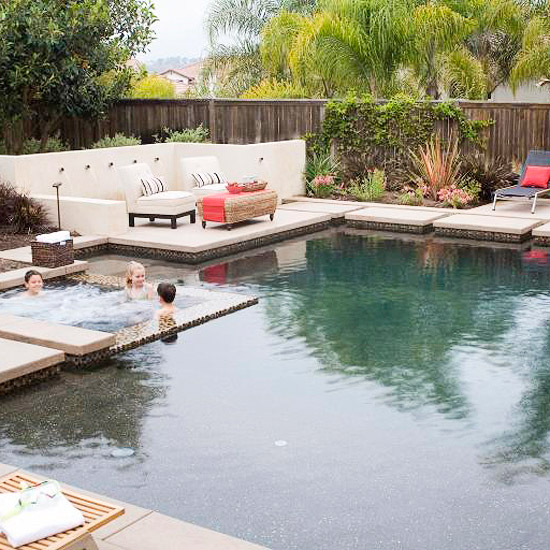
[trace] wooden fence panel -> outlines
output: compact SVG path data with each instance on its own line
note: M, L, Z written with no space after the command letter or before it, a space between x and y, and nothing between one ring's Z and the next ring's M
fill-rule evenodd
M173 129L194 128L201 124L208 128L213 142L242 144L284 140L300 138L306 133L319 131L324 117L326 101L322 100L124 100L117 103L110 111L106 119L98 122L91 122L75 119L63 120L60 136L74 148L88 147L105 134L113 135L118 132L140 136L144 143L151 143L155 134L165 127ZM464 101L458 103L468 117L474 119L492 119L496 123L485 131L486 151L487 156L521 161L532 148L550 150L550 104L474 102ZM455 124L443 123L437 127L446 136L456 132ZM471 150L471 146L465 145L466 150Z

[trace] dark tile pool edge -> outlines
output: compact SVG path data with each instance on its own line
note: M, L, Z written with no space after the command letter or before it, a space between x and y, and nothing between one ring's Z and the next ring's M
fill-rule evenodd
M128 256L133 256L185 263L194 265L249 250L276 243L304 235L321 231L335 225L341 225L344 221L343 218L328 220L255 238L198 252L192 252L172 250L155 247L150 247L111 243L85 247L75 250L75 257L80 259L106 253L116 253Z
M535 245L544 246L546 247L550 246L550 237L544 236L534 236L534 243Z
M487 231L471 230L452 228L435 227L435 235L444 237L459 238L472 240L500 242L507 243L521 243L531 239L531 231L521 234L517 234L497 232Z
M433 224L423 225L402 224L387 222L380 222L364 220L356 220L348 219L346 222L349 227L357 229L363 229L387 231L403 233L424 234L431 233L433 230Z
M58 364L38 370L10 380L0 383L0 395L10 394L20 389L23 389L28 387L50 379L58 375L63 365L58 363Z

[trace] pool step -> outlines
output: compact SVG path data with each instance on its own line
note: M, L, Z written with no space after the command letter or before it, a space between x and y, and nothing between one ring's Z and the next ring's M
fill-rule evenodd
M26 343L0 338L0 394L11 390L49 377L59 372L59 365L65 360L65 354L58 350Z
M35 319L6 314L0 316L0 337L63 351L68 355L81 356L106 349L115 344L115 338L114 334L65 325L61 325Z
M448 215L445 211L440 211L416 209L380 207L368 207L348 213L344 216L349 226L361 229L371 229L424 234L432 231L434 222L439 219Z

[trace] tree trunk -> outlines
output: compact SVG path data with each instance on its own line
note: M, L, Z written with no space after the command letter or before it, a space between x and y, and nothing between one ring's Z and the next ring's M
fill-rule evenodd
M7 122L2 125L2 136L6 149L6 154L13 155L18 155L22 152L24 140L24 129L23 120L19 119L9 123Z
M53 130L57 129L60 118L56 116L52 118L47 119L41 116L39 120L40 136L40 152L45 152L48 140L51 136Z

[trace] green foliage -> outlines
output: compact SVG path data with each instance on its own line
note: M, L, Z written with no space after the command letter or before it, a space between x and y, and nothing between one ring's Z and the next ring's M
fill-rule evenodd
M385 191L385 175L383 171L376 169L357 181L355 181L349 186L347 190L356 200L364 202L371 202L376 201L381 198Z
M480 145L482 141L482 130L490 125L492 121L469 120L456 104L448 102L437 103L420 101L403 96L398 96L387 102L375 102L371 96L358 97L354 94L350 94L341 100L332 100L327 103L322 129L319 134L306 136L308 151L319 154L334 145L341 164L342 172L346 179L358 179L375 167L385 170L388 180L388 188L393 188L396 177L403 181L403 169L399 171L395 169L395 164L405 168L410 165L409 150L418 150L435 135L438 122L449 121L455 123L459 139L464 140Z
M490 159L478 153L463 158L460 169L461 174L465 177L476 182L479 186L479 199L485 201L491 201L493 192L497 189L512 185L517 176L512 168L512 164L501 158Z
M307 158L304 174L306 185L306 194L313 196L320 196L319 193L329 196L335 189L335 178L339 171L340 167L339 163L327 152L314 152ZM331 176L332 180L325 183L315 178Z
M43 152L57 152L66 151L71 148L57 136L48 137L44 146L40 141L34 138L30 138L24 142L21 153L24 154L33 154Z
M130 71L123 65L135 54L143 51L153 37L151 26L155 19L148 0L11 0L0 4L0 88L4 96L0 106L0 125L7 150L11 153L21 153L23 141L33 134L40 134L43 151L48 137L54 133L62 117L71 116L94 118L102 116L111 102L122 96L130 81Z
M240 97L243 99L288 99L309 97L307 92L304 88L288 81L278 81L275 79L265 79L255 86L252 87L245 91Z
M132 135L131 136L127 136L121 133L117 133L113 136L105 136L92 144L90 148L94 149L115 147L132 146L137 145L141 145L141 139L138 138Z
M440 191L451 188L454 185L458 186L461 178L460 173L460 162L457 142L449 142L446 147L441 143L441 139L437 135L416 152L411 150L409 154L412 162L412 166L411 175L414 182L422 189L425 196L429 196L432 200L437 201L440 197Z
M167 79L156 75L150 75L143 78L132 84L132 87L130 91L130 97L136 99L174 99L176 96L175 85Z
M48 225L48 220L46 212L43 206L35 200L24 194L18 192L11 184L4 182L0 182L0 219L17 232L33 232L42 229Z
M400 204L407 205L418 206L423 204L424 198L423 194L421 189L417 187L413 188L406 186L398 196L398 201Z
M181 142L200 143L206 143L209 139L209 130L201 123L197 128L188 128L180 130L174 130L164 127L160 135L155 135L155 142L160 143L164 142L167 143Z

